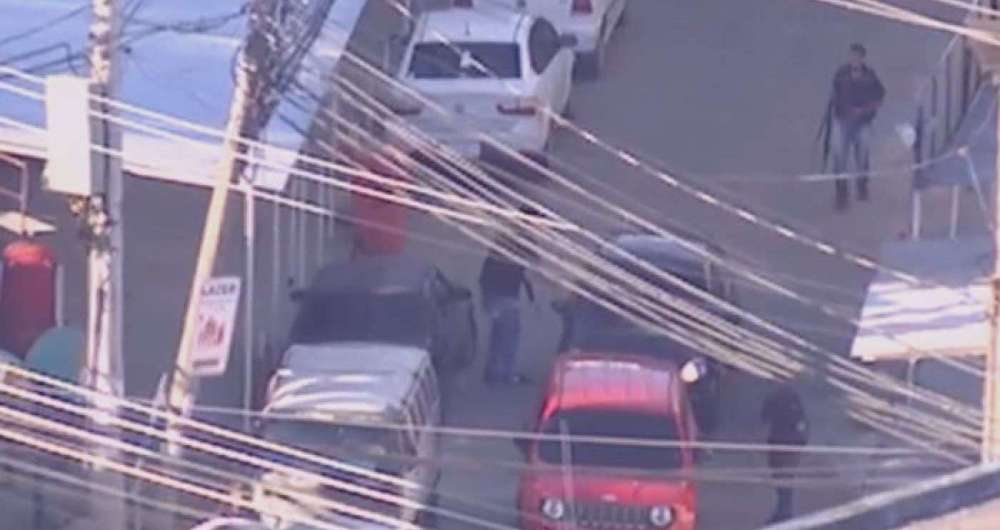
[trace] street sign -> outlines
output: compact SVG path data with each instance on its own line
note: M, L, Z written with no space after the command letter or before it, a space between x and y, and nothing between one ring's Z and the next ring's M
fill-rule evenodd
M192 375L197 377L218 376L225 372L228 361L240 295L241 281L239 277L219 277L210 279L202 286L197 315L198 323L192 347Z

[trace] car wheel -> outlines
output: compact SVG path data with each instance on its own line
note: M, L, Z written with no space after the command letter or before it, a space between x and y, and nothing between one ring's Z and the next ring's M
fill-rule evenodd
M721 400L721 389L720 384L717 378L711 378L705 381L705 388L698 389L700 396L698 406L695 412L700 430L706 433L712 433L718 428Z
M561 117L567 120L571 120L574 118L573 103L572 95L570 95L561 113Z
M584 80L595 80L599 78L603 68L605 52L605 44L602 40L593 51L581 53L577 58L576 64L577 76Z
M438 516L434 510L440 505L438 492L434 491L430 495L426 501L426 507L418 512L416 524L422 528L429 529L437 528Z
M459 360L462 369L467 368L474 363L478 353L479 341L478 326L474 311L471 307L468 312L467 323L468 334L461 345L461 351L457 353L455 357Z

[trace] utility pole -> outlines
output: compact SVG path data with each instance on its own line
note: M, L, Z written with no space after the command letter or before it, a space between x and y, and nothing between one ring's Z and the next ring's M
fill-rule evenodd
M994 218L993 229L995 258L991 284L991 325L990 342L987 352L983 397L984 401L984 421L982 437L982 462L986 463L1000 461L1000 405L997 401L1000 396L1000 228L1000 184L994 183ZM997 101L1000 101L1000 75L993 73L993 89L997 91ZM1000 105L997 105L997 137L1000 141ZM1000 176L1000 148L996 154L996 175Z
M93 156L97 179L101 184L99 192L89 197L85 217L89 232L88 267L88 321L86 371L87 383L99 392L120 396L124 393L122 349L123 285L122 262L123 244L123 217L122 213L123 183L121 160L106 151ZM93 21L90 32L90 83L92 96L117 99L121 74L118 63L116 42L120 34L120 11L119 0L93 0ZM122 144L121 128L107 119L101 118L92 122L95 128L94 140L107 150L120 151ZM92 109L105 114L115 114L114 108L103 101L92 100Z
M230 185L238 181L245 166L237 156L248 151L245 145L241 145L238 138L256 138L274 106L273 85L274 66L279 59L275 49L278 38L278 23L273 16L279 4L278 0L255 0L250 7L248 36L239 60L222 158L212 191L186 310L175 366L167 394L167 407L175 413L187 414L193 404L197 388L193 377L192 348L198 326L197 317L202 285L212 276L225 217ZM176 424L170 426L176 432Z
M994 182L994 217L993 228L995 260L991 280L991 297L989 317L991 321L989 344L987 344L983 394L983 407L984 417L982 429L981 452L981 459L983 463L1000 461L1000 378L1000 183ZM967 44L971 49L983 73L993 84L992 89L996 91L997 100L1000 101L1000 47L975 39L967 39ZM966 27L979 31L984 31L1000 36L1000 21L995 14L987 15L981 12L970 11L966 16L964 23ZM1000 149L997 150L995 163L997 175L1000 178ZM996 108L998 120L996 133L1000 141L1000 104ZM996 1L990 3L996 11Z
M91 155L92 168L98 185L85 203L84 216L88 231L88 315L85 384L102 394L118 397L124 396L123 335L123 180L121 159L109 153L122 151L122 136L120 127L104 116L91 121L94 140L106 150ZM93 0L90 34L90 108L105 115L114 114L116 110L105 100L118 98L121 74L118 58L118 41L121 35L121 13L119 0ZM94 495L91 507L99 517L102 528L123 529L126 521L124 503L119 499L109 499ZM93 479L110 487L123 488L124 480L121 475L98 470ZM118 407L114 399L96 399L94 405L101 413L112 417L117 415ZM114 451L100 447L94 449L109 458L114 458ZM102 102L92 97L105 98Z

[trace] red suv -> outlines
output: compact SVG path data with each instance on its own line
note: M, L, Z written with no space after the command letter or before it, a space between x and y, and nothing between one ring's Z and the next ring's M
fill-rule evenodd
M694 450L689 447L595 443L575 438L568 442L559 440L558 436L693 441L697 438L697 428L685 390L673 362L642 356L570 353L557 359L538 418L536 432L554 437L520 444L530 464L521 477L519 496L522 524L525 530L599 529L690 530L695 528L697 497L695 484L688 478L695 463Z

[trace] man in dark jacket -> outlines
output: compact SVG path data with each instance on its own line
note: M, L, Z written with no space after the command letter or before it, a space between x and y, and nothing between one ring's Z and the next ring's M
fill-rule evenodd
M767 444L777 446L803 446L808 442L809 432L808 423L802 401L792 385L784 385L770 392L764 402L761 415L763 421L769 428ZM776 482L777 503L770 522L774 523L791 518L793 510L793 488L788 481L794 478L794 473L802 454L797 451L791 451L786 448L774 447L768 454L768 464Z
M479 278L483 306L491 321L491 328L489 342L489 353L484 376L485 381L489 384L505 383L512 384L525 382L527 378L514 372L515 357L520 347L521 324L520 293L523 286L530 300L534 302L534 291L528 278L526 269L521 260L533 258L521 245L508 238L502 238L497 241L498 246L518 257L518 260L511 259L496 249L492 250L484 261Z
M866 50L862 44L851 44L849 62L836 71L833 82L833 93L830 104L831 121L829 130L833 161L833 172L839 175L846 172L849 159L853 153L855 164L858 199L863 201L868 199L869 144L870 126L885 97L885 89L874 70L865 63ZM835 182L836 191L835 206L837 210L845 210L849 202L849 187L846 178L838 178Z

